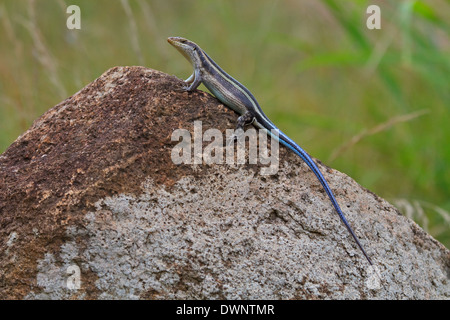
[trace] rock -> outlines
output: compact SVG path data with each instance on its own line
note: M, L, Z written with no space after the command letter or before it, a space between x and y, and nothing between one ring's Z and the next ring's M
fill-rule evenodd
M171 151L178 142L170 139L176 128L192 130L194 121L202 121L203 129L216 128L222 131L234 127L237 116L208 94L200 91L189 93L179 91L181 80L160 72L140 67L115 67L71 97L46 112L0 156L0 299L382 299L449 299L450 252L387 202L360 186L346 175L318 163L353 228L375 263L375 268L370 267L339 219L324 191L311 171L299 158L284 148L280 148L280 165L277 174L265 176L260 174L261 164L245 164L175 165L171 159Z

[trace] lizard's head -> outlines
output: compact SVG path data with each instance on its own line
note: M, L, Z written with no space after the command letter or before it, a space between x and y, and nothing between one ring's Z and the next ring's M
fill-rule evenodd
M199 59L200 61L199 55L201 50L199 46L193 42L189 40L185 39L181 37L169 37L167 40L170 44L176 48L182 55L194 65L195 65L200 62Z

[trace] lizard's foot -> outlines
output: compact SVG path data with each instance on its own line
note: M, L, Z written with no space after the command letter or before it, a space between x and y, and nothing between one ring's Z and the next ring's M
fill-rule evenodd
M190 86L186 84L178 86L174 89L173 90L173 91L180 92L189 92L190 90L189 91Z

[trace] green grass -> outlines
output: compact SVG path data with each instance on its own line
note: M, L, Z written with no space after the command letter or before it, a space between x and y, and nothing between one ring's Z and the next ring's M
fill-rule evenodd
M0 152L4 151L40 115L99 76L109 68L118 65L143 65L185 78L191 73L191 66L165 41L168 36L184 36L197 42L227 71L242 82L253 92L268 115L276 124L314 156L352 177L361 184L397 205L405 214L413 218L442 243L450 248L450 143L449 109L450 93L450 5L448 1L361 1L314 0L304 1L168 1L164 0L28 1L3 1L0 6ZM371 4L379 4L382 15L382 30L366 29L366 7ZM66 6L77 3L81 9L81 30L67 30L66 25Z

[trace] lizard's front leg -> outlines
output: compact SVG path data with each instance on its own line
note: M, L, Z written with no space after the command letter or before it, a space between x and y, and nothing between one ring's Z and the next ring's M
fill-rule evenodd
M190 75L191 76L184 81L186 84L191 84L194 80L195 76L195 72L194 72Z
M185 81L185 85L183 89L187 91L192 91L196 89L201 84L202 80L200 74L196 69L191 76L187 79Z

